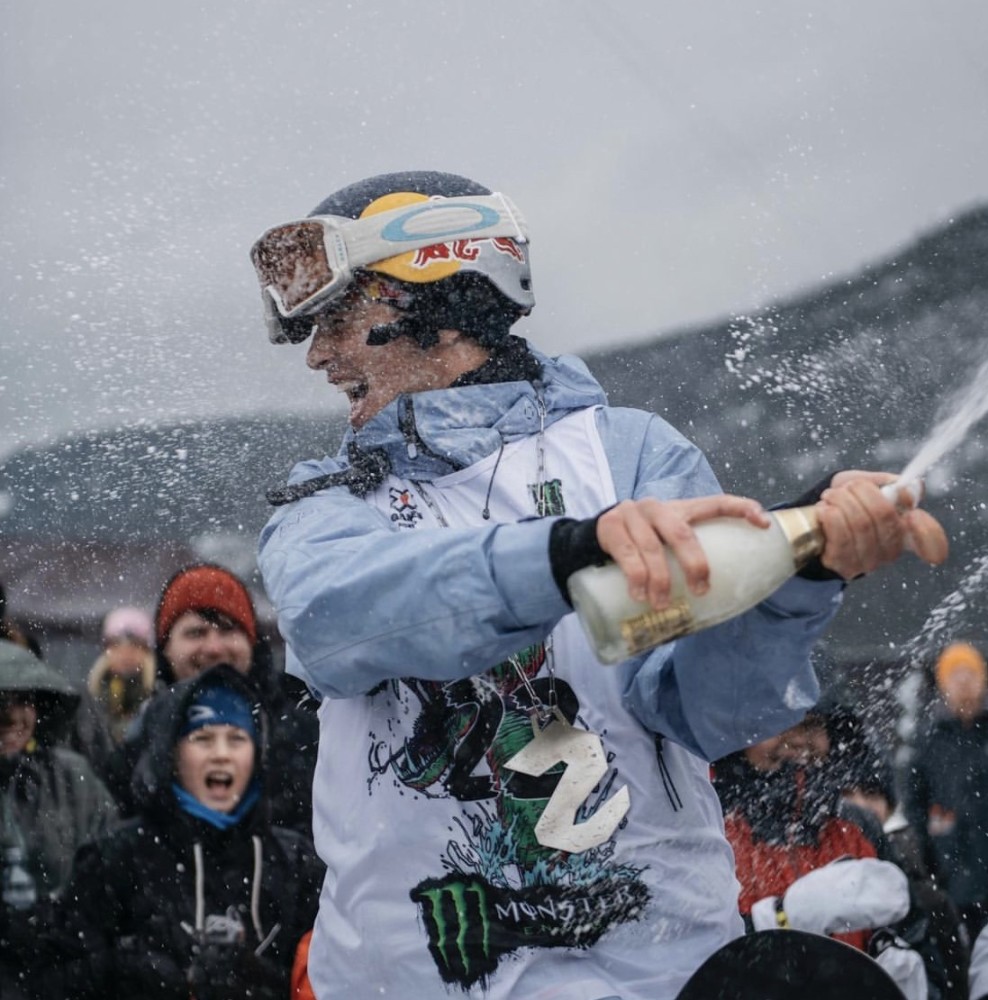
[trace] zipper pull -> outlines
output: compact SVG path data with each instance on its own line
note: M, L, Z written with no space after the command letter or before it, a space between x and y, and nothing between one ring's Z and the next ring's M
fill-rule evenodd
M404 395L401 400L399 425L405 440L407 457L411 460L417 459L418 455L413 405L410 396Z

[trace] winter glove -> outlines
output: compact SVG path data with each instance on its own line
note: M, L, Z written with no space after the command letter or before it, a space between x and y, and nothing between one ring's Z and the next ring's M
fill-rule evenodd
M242 945L208 944L198 947L188 974L189 989L192 1000L263 1000L271 1000L287 995L288 985L287 972L283 977L271 963L255 955L252 950Z
M886 926L905 917L910 907L908 879L901 869L889 862L867 858L837 861L810 872L798 879L789 887L780 903L777 897L767 897L755 903L750 913L755 931L789 927L819 934L843 933Z
M872 956L896 984L907 1000L928 1000L928 982L925 968L921 955L910 947L906 941L894 934L891 930L886 929L875 933L869 944L869 952Z

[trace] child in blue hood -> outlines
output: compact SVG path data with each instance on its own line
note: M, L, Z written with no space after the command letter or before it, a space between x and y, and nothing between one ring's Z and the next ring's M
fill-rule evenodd
M135 771L133 792L140 811L131 821L80 850L63 901L58 940L65 957L63 991L73 999L137 996L178 1000L238 997L262 998L287 997L295 948L314 920L322 868L302 834L269 824L264 784L267 720L258 698L242 674L222 664L176 686L157 703L145 724L151 737Z

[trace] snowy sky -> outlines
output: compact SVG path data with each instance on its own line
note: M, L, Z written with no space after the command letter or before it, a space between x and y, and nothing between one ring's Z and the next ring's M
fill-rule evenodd
M511 195L530 221L537 306L519 329L552 354L626 343L753 308L885 255L959 211L988 199L988 5L982 0L830 0L826 3L626 0L605 5L581 0L378 2L371 0L174 0L157 6L125 0L35 0L6 4L0 23L2 229L0 233L0 453L74 429L215 414L294 409L310 412L339 405L321 377L305 372L300 349L270 347L265 338L248 246L268 226L304 215L331 190L371 173L428 167L463 173Z

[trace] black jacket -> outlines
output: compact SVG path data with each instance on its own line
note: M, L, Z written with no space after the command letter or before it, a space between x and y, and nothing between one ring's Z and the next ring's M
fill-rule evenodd
M906 813L922 844L926 863L939 884L962 909L976 903L988 905L988 738L988 716L987 712L965 727L955 718L941 719L918 748L912 760L906 786Z
M62 900L56 944L61 956L58 984L50 992L76 1000L143 997L158 1000L219 1000L233 997L288 998L292 963L298 942L314 921L323 871L308 840L296 832L269 825L265 795L239 824L223 832L181 810L172 791L174 750L188 704L200 687L218 672L250 696L261 724L262 751L254 771L264 783L267 720L258 698L239 673L228 667L217 667L171 689L163 697L133 779L138 816L77 852L72 878Z

